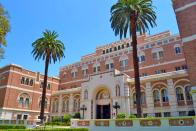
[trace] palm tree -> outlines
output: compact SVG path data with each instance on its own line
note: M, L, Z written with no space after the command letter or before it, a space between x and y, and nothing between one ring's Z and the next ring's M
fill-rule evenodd
M44 109L45 105L46 91L47 85L48 69L49 65L51 62L52 60L55 64L56 61L60 61L64 56L64 50L65 48L63 43L59 40L57 40L58 35L55 31L51 31L45 30L47 31L43 32L43 37L42 37L38 39L34 42L32 43L33 49L32 53L35 59L39 61L41 59L45 60L45 69L44 80L42 94L41 106L40 117L41 123L45 122L44 121Z
M135 83L136 97L137 109L137 113L138 117L142 117L141 100L140 80L139 75L139 68L137 56L137 31L141 34L143 34L147 31L149 31L149 25L152 27L156 26L156 21L155 23L156 17L153 6L151 0L118 0L118 2L111 7L111 19L110 17L111 26L116 35L120 35L120 38L125 37L126 37L129 28L130 38L133 37L132 38L133 58L134 70Z
M0 3L0 59L4 58L3 57L4 51L3 46L6 46L6 38L5 38L7 34L10 30L10 26L8 18L8 14L4 9L2 5Z

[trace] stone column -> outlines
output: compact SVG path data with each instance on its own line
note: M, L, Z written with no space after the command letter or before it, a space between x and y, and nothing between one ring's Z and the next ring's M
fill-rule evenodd
M195 86L191 88L191 92L193 100L193 104L195 113L196 113L196 86Z
M125 113L128 115L130 115L130 94L129 96L130 92L130 89L128 83L125 83L124 86L124 92L125 98L124 96L125 100L124 106L125 105L124 107L125 109Z
M131 87L130 85L129 90L130 94L129 92L130 105L130 113L133 114L134 114L133 109L134 111L134 105L133 96L133 92L130 92Z
M171 116L178 116L177 109L177 105L176 92L174 86L173 81L174 80L171 79L167 80L167 84L168 92L169 102L171 109Z
M60 116L62 113L63 100L62 99L62 93L59 97L58 110L58 115Z
M74 102L73 98L73 94L70 94L69 101L69 113L73 113L73 102Z
M145 91L146 97L147 111L147 112L150 116L154 116L155 112L154 111L154 102L153 98L152 87L150 82L147 82L146 85Z

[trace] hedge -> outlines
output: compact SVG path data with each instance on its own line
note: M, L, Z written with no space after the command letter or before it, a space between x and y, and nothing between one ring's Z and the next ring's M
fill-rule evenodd
M0 125L0 129L24 129L27 128L23 125Z
M71 129L8 129L5 131L88 131L88 129L86 128L77 128L73 129L69 128ZM1 131L1 128L0 130Z

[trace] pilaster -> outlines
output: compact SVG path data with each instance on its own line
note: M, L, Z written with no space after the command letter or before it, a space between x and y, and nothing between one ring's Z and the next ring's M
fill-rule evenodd
M146 98L147 110L148 114L151 114L149 115L154 116L154 112L155 114L154 109L154 102L153 98L152 87L150 82L148 82L147 81L145 90Z
M169 102L171 109L171 116L178 116L177 109L177 105L176 92L174 86L173 80L172 79L168 79L170 80L167 80L167 84L168 92Z

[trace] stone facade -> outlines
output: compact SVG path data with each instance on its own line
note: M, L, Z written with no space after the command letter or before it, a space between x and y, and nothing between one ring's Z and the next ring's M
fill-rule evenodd
M121 41L115 42L105 46L97 47L95 53L88 55L82 57L80 62L65 66L60 69L60 77L61 81L59 86L59 90L52 95L51 101L55 104L55 100L59 102L58 111L55 112L51 112L51 116L62 116L66 113L74 114L76 110L86 119L103 119L116 117L116 112L122 112L128 114L136 114L135 95L133 72L132 55L132 51L129 38ZM188 77L186 61L184 57L183 48L183 44L179 35L172 35L167 31L153 36L138 36L139 45L138 46L138 58L140 62L140 74L142 94L142 107L144 115L145 116L149 115L159 117L182 116L190 115L193 110L194 110L192 97L190 93L190 81ZM74 104L74 96L80 96L79 104ZM86 110L80 110L78 105L86 107ZM120 108L116 110L113 106L117 103ZM62 112L68 107L67 112ZM56 107L52 105L53 111Z

